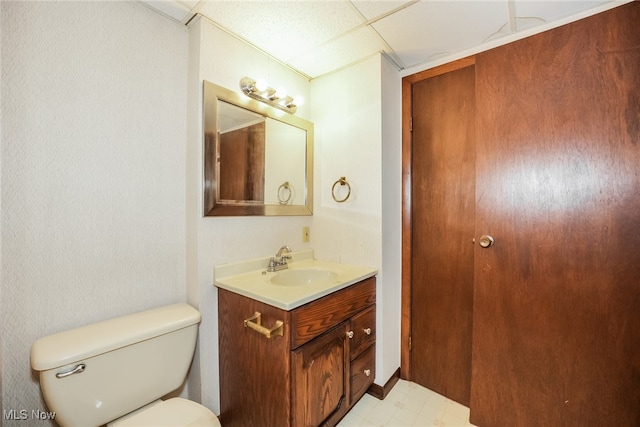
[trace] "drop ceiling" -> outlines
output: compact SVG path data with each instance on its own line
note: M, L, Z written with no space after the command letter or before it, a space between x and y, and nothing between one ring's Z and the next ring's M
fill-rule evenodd
M150 0L142 2L171 19L186 25L196 16L200 15L311 79L350 65L381 51L400 70L425 69L434 64L441 58L449 58L461 52L482 48L521 34L534 32L572 17L577 17L618 5L628 1L586 0L392 0L276 0L266 1L220 0L210 1Z

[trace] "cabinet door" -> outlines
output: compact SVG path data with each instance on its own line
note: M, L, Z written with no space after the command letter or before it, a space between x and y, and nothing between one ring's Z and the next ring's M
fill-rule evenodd
M289 398L291 394L290 383L290 353L287 312L232 292L220 288L218 295L219 358L221 423L226 427L266 426L289 427L291 418ZM244 320L256 312L261 312L263 325L270 328L278 319L285 322L285 335L268 338L254 330L244 326Z
M292 378L293 426L299 427L318 426L329 418L338 419L347 409L348 404L349 386L348 368L349 358L347 331L349 323L345 322L292 352Z

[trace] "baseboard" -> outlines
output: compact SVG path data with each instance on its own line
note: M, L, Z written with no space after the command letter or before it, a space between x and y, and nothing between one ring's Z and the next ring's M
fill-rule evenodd
M392 375L386 383L382 386L376 384L372 384L367 391L367 393L381 400L384 400L391 390L393 388L400 378L400 368L398 368Z

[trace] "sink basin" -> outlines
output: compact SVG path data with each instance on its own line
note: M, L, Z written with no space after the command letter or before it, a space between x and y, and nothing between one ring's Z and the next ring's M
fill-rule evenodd
M270 282L275 285L290 286L320 285L329 284L335 282L337 277L337 273L328 270L316 269L292 269L279 272L272 277L271 276Z
M273 272L264 271L272 257L266 257L248 260L235 263L229 263L214 267L215 284L218 288L230 291L283 310L289 311L368 278L377 274L377 270L370 267L318 260L313 257L313 250L306 250L292 253L292 258L289 262L288 268Z

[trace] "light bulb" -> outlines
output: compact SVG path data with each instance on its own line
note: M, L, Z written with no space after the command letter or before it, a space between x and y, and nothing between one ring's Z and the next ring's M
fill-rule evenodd
M264 92L268 87L268 86L267 82L263 79L257 79L255 85L256 90L260 92Z

